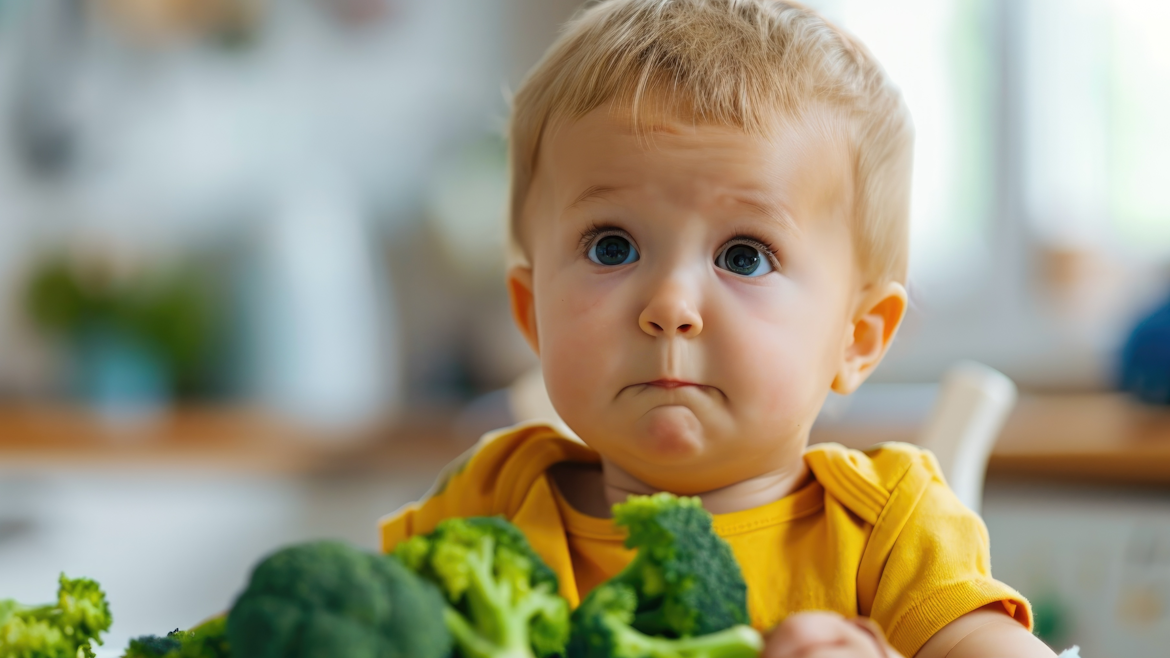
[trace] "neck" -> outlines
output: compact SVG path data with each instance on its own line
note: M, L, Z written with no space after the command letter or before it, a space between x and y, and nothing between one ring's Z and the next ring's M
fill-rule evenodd
M724 514L758 507L781 499L797 490L807 482L809 473L802 456L798 455L794 461L781 467L749 478L724 487L697 494L706 510L713 514ZM629 495L648 495L664 491L640 480L604 457L602 463L602 482L607 510L614 504L624 502Z

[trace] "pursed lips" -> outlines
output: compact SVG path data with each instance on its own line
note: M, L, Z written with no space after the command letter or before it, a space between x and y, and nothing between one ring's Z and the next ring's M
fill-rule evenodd
M651 388L656 388L662 390L671 390L690 387L708 392L716 393L721 397L726 400L726 395L718 388L709 385L692 382L684 380L668 379L664 378L651 381L643 382L623 387L622 391L629 389L637 391L644 391Z
M694 386L699 387L704 385L688 381L669 379L659 379L650 382L646 382L642 385L661 387L667 389L672 389L687 386Z

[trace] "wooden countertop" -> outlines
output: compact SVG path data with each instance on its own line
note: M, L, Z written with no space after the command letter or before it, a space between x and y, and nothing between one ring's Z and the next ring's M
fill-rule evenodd
M1170 486L1170 409L1142 405L1120 393L1072 395L1024 395L1005 424L988 463L988 477L998 479L1038 479L1082 483L1098 483ZM847 428L813 429L812 442L834 441L857 449L885 441L913 441L915 428L885 427L870 429Z
M436 470L469 446L455 440L444 424L412 418L396 423L383 423L342 433L311 430L256 409L244 407L200 407L178 408L154 419L117 423L80 408L53 406L0 406L0 468L14 468L43 465L88 466L115 466L120 468L181 467L283 474L396 470L400 468L431 468Z
M1155 407L1141 404L1121 394L1024 397L1006 423L989 462L989 477L1031 477L1130 484L1150 484L1170 486L1170 407Z
M280 473L379 471L423 468L436 470L468 447L468 441L455 439L448 422L435 415L369 427L356 434L330 436L284 422L252 408L180 408L154 421L137 426L112 425L83 410L58 407L0 407L0 466L7 468L36 464L115 465L121 467L170 465ZM1144 407L1119 394L1026 395L1008 420L989 463L989 478L1018 478L1170 486L1170 408ZM815 434L813 440L835 440L855 447L887 440L908 440L907 430L885 429Z

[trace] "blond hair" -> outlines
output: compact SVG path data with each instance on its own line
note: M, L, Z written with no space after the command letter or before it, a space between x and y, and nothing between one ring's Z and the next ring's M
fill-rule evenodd
M607 0L585 7L569 24L515 92L509 130L511 178L509 217L514 254L523 257L522 210L535 174L542 135L558 120L575 120L607 102L629 110L637 130L663 111L688 121L737 127L752 135L767 136L780 116L798 117L814 106L826 107L841 117L853 169L853 206L850 212L857 258L863 275L871 282L905 281L908 261L909 197L913 128L901 96L875 59L861 43L809 9L795 3L776 0Z

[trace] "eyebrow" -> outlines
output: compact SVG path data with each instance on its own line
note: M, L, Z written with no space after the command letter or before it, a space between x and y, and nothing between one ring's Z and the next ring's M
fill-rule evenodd
M602 198L608 194L623 188L620 186L592 185L584 190L576 199L566 206L565 210L571 209L584 202L594 199Z
M730 193L725 196L739 204L748 206L764 217L774 222L780 229L793 234L799 234L800 230L792 215L783 203L775 203L758 193L748 191ZM611 193L624 189L625 186L593 185L586 189L565 207L565 212L587 201L602 198Z
M740 204L745 205L755 210L760 214L776 223L782 230L794 234L800 234L800 230L788 208L782 203L768 201L756 194L750 193L737 193L728 195L731 199Z

